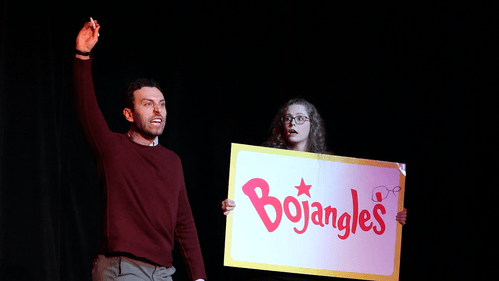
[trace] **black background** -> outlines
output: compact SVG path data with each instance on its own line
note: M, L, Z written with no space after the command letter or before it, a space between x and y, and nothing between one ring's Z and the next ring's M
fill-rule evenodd
M458 7L445 4L402 3L397 1L122 1L116 3L69 1L38 1L35 5L17 1L1 1L0 18L0 280L90 280L91 263L96 254L100 233L100 199L95 167L71 109L71 75L72 53L77 33L91 15L102 27L94 55L93 73L99 103L112 131L126 132L129 126L122 115L121 94L126 84L140 77L150 77L160 82L167 98L168 121L160 143L176 152L182 158L188 191L210 280L238 280L237 275L246 272L223 267L225 219L220 210L220 202L227 197L230 147L231 142L259 145L266 141L270 124L279 107L289 99L300 96L315 104L326 122L328 147L336 155L407 163L406 204L409 212L402 243L401 280L425 279L430 275L451 273L441 265L464 247L448 237L455 231L442 227L454 202L447 193L450 189L462 188L466 167L457 168L470 136L465 133L470 103L469 85L465 83L462 48L459 43L464 24L453 21ZM175 252L176 280L185 280L180 257Z

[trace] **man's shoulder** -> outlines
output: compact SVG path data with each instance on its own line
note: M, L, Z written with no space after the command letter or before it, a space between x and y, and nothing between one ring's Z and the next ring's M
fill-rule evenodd
M177 153L170 149L165 147L160 144L159 143L156 147L158 152L166 156L167 157L178 159L180 162L180 157Z

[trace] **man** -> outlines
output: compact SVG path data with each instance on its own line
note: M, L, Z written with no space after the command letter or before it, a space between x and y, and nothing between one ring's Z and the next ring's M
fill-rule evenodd
M94 20L86 23L79 33L76 42L76 52L74 64L75 112L84 136L91 150L97 166L99 181L103 192L102 239L92 272L93 280L172 280L171 275L176 271L172 265L172 249L175 240L178 245L185 262L190 280L205 280L206 276L197 234L186 192L180 159L175 153L159 145L157 141L164 129L167 114L164 97L157 83L151 80L139 80L128 87L126 107L122 113L131 124L128 133L122 134L111 132L98 106L94 90L91 69L92 56L90 52L97 42L100 25Z

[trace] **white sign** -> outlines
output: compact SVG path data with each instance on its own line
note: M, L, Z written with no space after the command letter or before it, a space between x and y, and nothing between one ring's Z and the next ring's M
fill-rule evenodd
M329 276L376 280L398 280L401 239L401 226L395 219L397 212L403 209L403 201L405 177L405 165L394 163L243 145L233 143L232 148L229 187L229 198L235 200L237 206L227 219L225 259L223 264L230 266Z

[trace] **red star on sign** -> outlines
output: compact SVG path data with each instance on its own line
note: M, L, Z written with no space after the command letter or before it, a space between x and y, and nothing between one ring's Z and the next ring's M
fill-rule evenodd
M299 186L296 186L294 187L298 189L298 195L296 196L300 196L301 194L305 194L309 197L311 197L309 191L312 185L306 185L303 179L303 177Z

